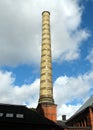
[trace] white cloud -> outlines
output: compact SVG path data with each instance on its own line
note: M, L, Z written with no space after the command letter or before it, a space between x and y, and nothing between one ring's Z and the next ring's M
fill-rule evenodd
M51 15L50 17L51 19L51 39L53 56L53 60L58 61L67 60L71 60L75 59L79 57L79 45L83 40L87 39L89 35L87 31L79 27L82 21L82 18L83 8L79 6L78 1L76 0L75 1L71 0L51 0L51 4L50 5L50 0L45 1L41 0L19 0L14 1L10 0L0 0L0 65L16 65L22 63L30 64L33 63L40 63L41 43L41 33L42 11L46 10L50 11Z
M67 116L68 119L77 109L78 108L79 108L81 104L77 104L80 103L81 103L85 101L85 97L86 99L89 95L90 94L88 93L93 94L90 92L93 87L93 72L91 72L91 73L78 76L79 77L70 77L64 76L57 78L55 82L54 83L54 95L55 103L58 104L58 118L62 118L59 116L63 115L65 113ZM72 103L74 100L75 104L72 104ZM67 104L71 104L73 105L65 105ZM62 109L62 107L64 108L65 106L65 109ZM61 111L61 115L60 114Z
M59 107L58 105L58 111L57 116L58 120L62 120L62 115L66 115L66 119L68 119L82 106L80 104L74 105L69 105L63 104Z
M90 62L91 63L93 64L93 48L92 48L89 54L86 59L88 59Z
M15 78L13 77L11 72L4 72L0 71L0 94L1 98L0 99L0 103L4 103L17 104L25 104L31 107L36 107L37 103L38 103L39 89L39 79L37 79L31 84L27 85L25 84L21 86L15 86L14 84Z
M66 114L68 119L71 115L73 115L75 111L79 108L81 104L78 102L74 103L76 104L70 104L74 101L82 100L82 102L85 102L85 99L90 95L88 95L91 88L92 88L93 82L93 72L91 72L91 73L83 75L81 75L75 78L74 77L70 77L64 76L57 78L54 84L54 98L55 102L57 105L57 111L58 119L61 119L61 115ZM38 104L39 95L40 81L41 80L37 79L35 81L28 85L26 84L21 85L23 86L15 86L14 84L15 78L11 72L4 72L0 71L0 103L18 104L25 104L29 107L33 107L36 108Z

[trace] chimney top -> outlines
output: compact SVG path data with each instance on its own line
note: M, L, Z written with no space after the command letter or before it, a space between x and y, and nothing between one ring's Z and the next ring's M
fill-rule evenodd
M62 120L65 121L66 121L66 115L62 115Z
M42 16L44 12L45 14L45 12L49 14L50 16L50 12L48 11L43 11L42 14Z

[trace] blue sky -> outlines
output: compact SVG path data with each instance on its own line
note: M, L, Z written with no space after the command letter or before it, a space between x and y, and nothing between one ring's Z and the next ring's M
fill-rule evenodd
M53 80L53 90L55 103L58 105L57 108L58 119L61 119L61 114L66 114L68 119L76 111L93 93L93 49L93 19L92 15L93 9L93 0L51 0L51 4L49 0L15 0L17 1L9 0L1 0L0 3L0 96L1 94L0 102L3 103L21 104L26 105L29 107L36 107L38 103L39 96L40 80L40 66L42 35L42 12L46 10L50 12L51 34L52 58Z

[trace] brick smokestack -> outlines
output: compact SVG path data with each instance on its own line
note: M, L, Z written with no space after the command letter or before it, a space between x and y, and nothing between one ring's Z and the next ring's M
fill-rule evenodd
M46 11L45 10L42 14L42 42L41 57L41 69L40 84L40 91L39 100L38 102L37 111L46 117L51 120L56 121L56 106L58 105L54 104L53 93L52 75L52 61L51 46L51 42L50 27L50 12Z

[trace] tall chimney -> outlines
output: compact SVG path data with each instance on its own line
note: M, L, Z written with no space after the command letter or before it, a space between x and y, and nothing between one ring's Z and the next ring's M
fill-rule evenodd
M41 58L41 69L40 84L40 95L38 104L37 109L37 111L46 117L51 120L56 121L56 106L58 105L54 104L53 93L52 75L52 60L51 47L51 43L50 28L50 12L46 11L45 10L42 14L42 43Z

